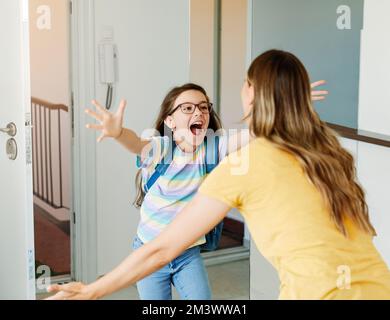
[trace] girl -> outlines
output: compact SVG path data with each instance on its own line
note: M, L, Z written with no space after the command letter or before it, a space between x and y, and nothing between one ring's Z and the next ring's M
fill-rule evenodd
M229 158L207 178L205 187L201 188L202 192L188 203L187 198L192 196L204 176L198 168L185 166L185 174L177 171L181 164L186 164L188 154L195 164L204 163L204 149L202 149L205 129L213 122L219 127L217 117L212 115L211 106L203 89L189 85L180 88L175 88L164 101L156 128L160 128L163 121L172 131L178 147L174 154L171 172L166 179L161 179L158 189L148 191L141 208L141 221L135 243L136 250L120 265L102 278L87 286L80 283L73 283L61 286L55 285L50 287L48 291L61 291L52 299L80 299L99 298L138 281L141 298L149 297L164 299L170 298L170 282L177 286L182 297L187 298L209 298L207 277L200 259L198 245L204 241L203 236L225 217L231 207L240 207L248 222L253 237L270 235L271 230L263 228L257 217L263 217L263 210L268 211L263 205L263 196L266 201L275 194L271 191L268 195L264 191L266 186L280 183L285 185L285 178L281 174L277 179L269 180L273 173L263 174L270 169L269 150L257 150L257 144L261 142L255 138L247 148L252 149L251 154L249 172L241 176L231 176L228 170ZM142 156L143 176L149 176L151 164L161 159L167 148L163 138L153 138L151 142L142 141L129 129L120 130L125 103L121 103L116 119L101 107L95 104L108 119L89 110L88 112L103 123L102 127L97 125L89 126L104 131L99 141L106 135L114 137L130 150ZM273 98L283 93L287 97L286 106L294 96L296 88L295 84L290 86L278 82L277 92L267 91ZM266 83L277 81L285 75L282 65L274 77L261 79ZM274 215L289 213L288 204L283 202L284 206L273 210ZM305 98L310 99L309 83L303 83ZM185 205L183 212L172 222L172 218L177 215L177 209L181 204ZM151 289L156 290L157 277L161 287L156 295ZM146 156L154 144L154 157ZM230 195L238 202L223 199L225 195ZM183 260L193 262L193 267L187 267ZM260 121L254 113L247 118ZM282 118L285 110L279 110L278 117ZM115 123L116 130L111 130L110 122ZM270 122L270 116L264 113L264 119ZM176 181L172 178L177 174L181 178ZM180 136L176 134L179 129L183 130ZM164 218L168 216L169 222L165 223ZM300 209L307 208L305 202ZM267 221L267 227L274 224ZM180 199L181 203L175 203L176 199ZM147 151L141 150L149 145ZM311 104L305 101L307 108ZM146 276L157 271L151 277ZM220 154L225 154L221 147ZM254 110L259 108L255 103ZM191 140L196 142L191 146ZM188 184L183 186L183 180ZM241 143L246 144L245 138ZM233 155L237 160L237 153ZM164 193L168 197L163 199Z
M200 86L190 83L173 89L168 93L163 101L155 126L156 135L148 140L141 140L132 130L122 128L122 123L125 101L121 102L117 115L112 115L94 101L93 103L102 113L98 114L91 110L87 109L87 113L103 123L99 125L87 125L87 127L103 131L98 142L108 136L114 138L130 151L140 156L137 160L140 169L136 177L137 195L134 204L140 209L141 217L137 230L137 235L133 241L133 249L138 249L158 236L192 198L206 175L205 164L206 149L204 140L208 129L214 132L222 128L218 115L214 111L205 90ZM208 278L203 261L200 254L200 246L205 243L205 238L202 234L194 243L190 244L185 252L148 277L137 282L137 288L141 299L150 300L168 300L172 299L171 285L174 285L182 299L199 299L206 300L211 298ZM169 166L164 174L159 177L146 193L145 186L152 177L157 165L163 161L169 152L173 152ZM226 155L227 151L226 139L220 139L218 155L222 158Z

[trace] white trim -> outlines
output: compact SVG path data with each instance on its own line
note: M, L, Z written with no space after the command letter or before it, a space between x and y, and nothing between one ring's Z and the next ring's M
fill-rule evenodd
M253 0L247 0L247 38L247 69L248 69L252 61L252 53L253 31ZM250 262L249 273L249 277L250 281L249 286L249 298L251 301L252 292L252 288L251 290L252 285L251 278L252 280L251 269L251 264ZM249 249L250 253L250 257L252 253L252 250L256 250L255 247L250 244L248 245L246 241L245 244ZM248 238L250 242L251 240L250 234L248 229L246 225L245 232L247 235L249 233ZM245 239L245 234L244 237Z
M33 193L32 174L32 162L28 159L26 154L22 156L26 158L26 191L25 208L26 218L25 222L26 246L27 250L26 255L27 264L26 265L28 269L26 273L27 277L26 282L27 283L26 294L27 299L34 300L36 299L35 279L35 258L34 235ZM23 101L24 109L23 113L24 117L23 125L25 124L26 118L30 118L31 112L31 88L30 65L30 45L29 22L29 2L26 0L20 0L21 12L20 11L21 29L21 56L23 87ZM19 149L25 152L27 149L31 150L31 126L23 126L22 133L24 136L21 140L26 145Z
M94 0L73 0L73 10L71 19L72 75L72 85L74 96L74 127L73 150L73 205L76 218L76 222L73 232L73 246L72 277L77 280L85 282L90 282L97 279L97 246L96 185L96 143L94 135L86 133L85 126L85 117L84 108L89 105L91 100L95 95L95 53Z
M200 253L203 258L205 266L209 266L227 263L237 261L249 259L250 255L250 251L248 247L242 246L232 248L216 250L216 251Z

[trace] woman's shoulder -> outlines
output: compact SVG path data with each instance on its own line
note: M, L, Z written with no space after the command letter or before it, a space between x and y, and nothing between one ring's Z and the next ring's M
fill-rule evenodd
M237 150L229 154L229 157L234 158L241 158L247 156L248 154L251 155L255 156L257 158L262 157L266 154L263 153L267 151L271 151L275 150L275 148L272 144L271 142L264 138L252 138L248 143Z
M254 138L246 145L235 151L230 153L227 157L223 159L221 163L228 167L229 169L241 167L248 171L265 172L269 172L274 166L285 158L284 152L280 150L271 142L264 138Z

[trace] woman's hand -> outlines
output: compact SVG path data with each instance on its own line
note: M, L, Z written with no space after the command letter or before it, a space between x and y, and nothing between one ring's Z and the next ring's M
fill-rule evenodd
M98 143L107 137L118 138L121 136L123 128L123 116L126 105L126 101L121 99L118 109L115 114L108 111L103 107L95 100L93 100L92 103L96 108L100 112L96 112L90 109L85 110L86 113L100 122L100 124L87 124L85 127L101 131L101 135L97 139Z
M88 286L82 283L78 282L72 282L67 284L61 285L56 284L48 287L47 291L51 293L56 293L56 294L44 300L84 300L97 299L93 293Z
M323 100L325 99L327 94L328 94L328 91L320 91L312 90L312 100L314 101ZM324 80L320 80L322 81L318 81L311 84L311 88L313 89L319 86L326 84L326 81Z

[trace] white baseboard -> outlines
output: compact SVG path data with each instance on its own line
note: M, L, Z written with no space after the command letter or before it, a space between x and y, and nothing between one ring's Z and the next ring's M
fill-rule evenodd
M201 253L202 257L204 258L204 262L206 266L210 266L215 265L232 262L242 260L249 259L250 253L249 248L242 246L238 247L218 250L210 252L205 252Z

